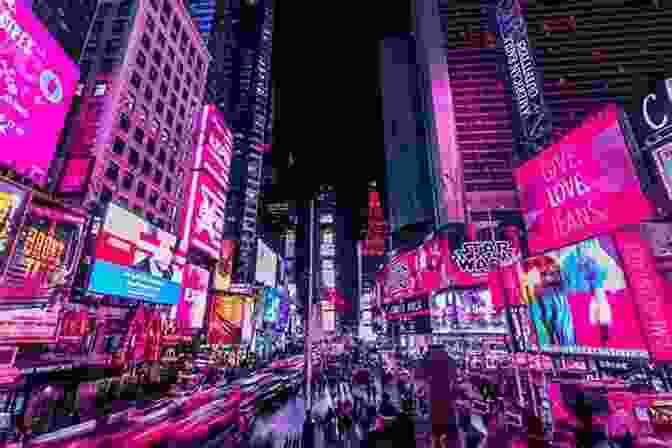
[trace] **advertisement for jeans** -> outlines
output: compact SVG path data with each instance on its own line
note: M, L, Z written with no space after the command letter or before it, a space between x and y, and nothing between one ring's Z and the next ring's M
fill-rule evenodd
M627 286L623 263L613 239L607 236L586 240L586 241L525 260L521 267L520 280L523 301L528 307L532 327L542 350L555 350L559 347L570 348L578 352L610 354L610 349L624 349L633 354L646 355L646 344L641 331L639 316L634 304L632 292Z
M653 207L644 195L619 123L617 106L610 105L562 138L559 142L549 147L536 158L527 162L514 172L528 233L529 252L537 254L590 238L595 235L604 234L630 224L635 224L651 218L654 212Z
M12 167L18 174L30 178L36 185L45 186L48 180L48 170L56 149L66 114L69 109L79 75L79 68L67 55L45 27L22 1L2 0L0 4L0 41L3 49L0 55L0 147L4 148L0 155L0 165Z
M507 334L508 330L506 322L504 310L493 305L490 289L480 288L478 289L457 289L445 291L434 295L432 299L432 329L438 333L463 333L486 334Z
M110 204L103 226L98 237L95 253L95 261L90 279L89 290L95 293L138 299L149 302L176 305L179 299L183 273L184 259L178 252L176 236L154 226L138 216L115 204Z

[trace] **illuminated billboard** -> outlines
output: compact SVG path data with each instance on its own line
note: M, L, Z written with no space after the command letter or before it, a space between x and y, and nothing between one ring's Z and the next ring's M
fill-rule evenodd
M0 84L0 145L3 149L0 155L0 164L13 168L19 174L29 178L38 185L45 186L48 180L48 170L55 151L79 76L79 70L40 21L34 17L30 8L20 1L10 0L0 0L0 39L3 43L3 50L0 56L0 71L3 75Z
M634 306L632 292L628 289L623 263L613 239L606 236L588 240L525 260L520 271L520 290L523 295L522 302L528 306L530 323L538 346L547 351L560 347L571 347L577 350L607 351L611 349L625 349L644 352L646 347L641 330L639 314Z
M490 291L484 288L469 288L465 289L452 289L435 295L432 300L431 311L432 328L434 332L441 333L507 334L507 327L503 310L495 308Z
M203 268L193 265L187 264L183 271L182 296L177 311L177 320L187 329L199 329L203 327L206 310L210 275L209 271Z
M0 181L0 272L4 272L5 266L11 252L13 243L15 242L26 201L28 195L25 190L12 184Z
M231 132L226 126L223 118L213 105L207 105L199 116L195 135L196 141L195 162L187 187L188 207L184 209L183 221L185 226L182 249L186 250L187 246L193 247L202 251L215 259L219 257L222 244L226 203L226 193L229 188L229 173L231 160L232 136Z
M264 293L264 316L263 318L264 322L277 323L279 319L280 306L281 298L280 291L275 288L265 288Z
M134 214L115 204L110 204L103 226L98 236L95 252L95 260L89 286L91 292L131 298L157 303L174 305L178 303L183 273L184 258L178 255L177 237L156 227Z
M276 287L276 285L278 258L271 248L260 239L258 239L257 253L256 272L255 280L266 286L271 287Z
M221 253L216 266L214 285L215 290L221 291L228 290L231 286L233 270L233 265L237 243L235 240L222 240Z
M212 303L209 316L208 329L208 340L210 344L239 344L241 339L241 330L243 314L243 304L245 301L245 297L236 295L224 295L216 294L212 299Z
M515 176L528 233L529 248L532 253L540 253L609 232L629 224L639 223L653 216L654 210L644 195L620 126L616 106L611 105L592 118L516 170Z
M69 213L59 208L45 207L33 203L26 214L3 280L0 284L0 297L33 302L44 302L64 293L73 281L78 265L83 231L87 220L82 216Z

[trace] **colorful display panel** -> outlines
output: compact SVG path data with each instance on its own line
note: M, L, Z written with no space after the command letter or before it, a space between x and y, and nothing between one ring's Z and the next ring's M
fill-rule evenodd
M44 207L33 204L26 215L14 248L14 252L8 264L3 281L0 285L0 297L40 303L62 295L73 280L78 263L83 231L86 221L85 217L67 213L61 209Z
M221 253L216 266L214 285L214 288L218 291L224 291L229 289L231 285L234 259L237 243L235 240L225 240L222 242Z
M570 349L579 352L607 352L614 349L621 349L645 353L645 345L640 328L640 323L631 294L627 287L623 264L612 237L599 237L528 259L523 263L519 273L523 301L528 307L530 320L537 343L544 350Z
M278 321L279 315L281 298L280 291L275 288L265 288L264 293L264 322L275 323Z
M0 273L4 272L5 267L11 252L12 246L16 238L23 212L26 203L27 193L22 189L9 183L4 182L0 182Z
M257 258L255 279L265 286L273 288L276 287L278 258L271 248L263 242L263 240L259 239L257 249Z
M461 289L449 290L435 295L432 300L432 329L439 333L466 333L489 334L504 334L508 333L505 315L502 309L495 308L490 290L480 288L478 289Z
M184 261L178 254L175 236L156 227L134 214L115 204L110 204L104 223L97 240L94 266L91 274L89 288L91 292L138 299L150 302L175 305L179 301Z
M89 156L85 158L74 158L66 160L64 169L58 188L59 193L65 194L82 193L85 189L90 178L95 160Z
M212 302L208 327L208 340L210 344L239 344L241 339L241 331L244 297L235 295L216 295L212 298Z
M79 70L47 30L22 1L2 0L0 4L0 39L3 43L3 50L0 56L0 128L0 145L3 149L0 155L0 165L12 167L18 174L28 177L37 185L44 186L47 182L49 169L79 75Z
M186 329L199 329L203 327L206 310L210 275L209 271L203 268L189 264L187 264L184 269L182 289L182 297L178 306L177 315L177 321L186 326Z
M619 124L617 106L610 105L535 158L515 171L521 204L528 231L528 242L531 253L538 254L617 229L626 225L638 223L652 217L653 211L652 206L644 196Z

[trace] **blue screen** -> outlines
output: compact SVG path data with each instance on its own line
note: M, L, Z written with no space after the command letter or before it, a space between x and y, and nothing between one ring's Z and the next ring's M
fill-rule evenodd
M96 260L90 280L90 290L96 293L127 297L155 303L177 305L180 294L180 285L170 280L162 279L152 275L100 260Z

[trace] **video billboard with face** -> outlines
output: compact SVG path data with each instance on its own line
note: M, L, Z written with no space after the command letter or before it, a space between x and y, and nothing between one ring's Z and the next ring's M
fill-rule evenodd
M582 348L643 350L645 346L637 313L627 285L622 261L612 238L605 236L589 240L527 259L522 265L520 271L520 281L523 303L527 304L532 328L542 349L552 349L557 346Z
M178 303L181 288L184 260L177 252L177 237L156 227L134 214L115 204L110 204L105 221L98 237L95 253L95 260L89 286L91 292L131 298L157 303L174 305Z

